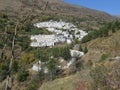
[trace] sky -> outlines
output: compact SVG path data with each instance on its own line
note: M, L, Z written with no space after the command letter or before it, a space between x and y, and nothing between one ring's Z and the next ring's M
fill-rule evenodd
M120 15L120 0L64 0L64 2L68 2L69 3L78 5L86 7L97 10L103 11L113 15Z

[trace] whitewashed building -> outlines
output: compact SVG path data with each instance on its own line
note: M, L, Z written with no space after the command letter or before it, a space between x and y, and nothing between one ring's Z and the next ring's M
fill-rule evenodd
M83 52L76 50L70 50L71 57L80 57L84 55L84 52Z
M48 46L52 47L53 46L57 43L62 42L62 43L67 42L68 44L73 43L70 41L73 41L76 37L79 41L86 35L88 34L84 31L79 29L74 25L71 23L65 22L61 20L58 22L59 21L55 21L49 20L51 21L42 22L34 24L35 27L40 28L46 28L48 31L56 33L52 35L32 35L31 38L32 43L30 45L33 47L43 47ZM74 33L69 33L72 31ZM70 39L72 40L69 40Z

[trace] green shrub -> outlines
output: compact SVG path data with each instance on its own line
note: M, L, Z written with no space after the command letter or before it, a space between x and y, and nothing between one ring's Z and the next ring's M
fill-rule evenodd
M8 71L8 64L4 62L1 62L0 65L0 82L4 80L6 78Z
M88 51L87 47L86 46L83 51L84 51L85 55Z
M85 43L92 40L97 38L100 37L105 37L109 35L109 31L112 31L113 33L117 31L118 29L119 31L120 26L120 22L119 21L115 21L115 22L108 23L103 26L103 27L98 30L91 31L88 33L89 34L84 37L83 38L81 42L84 43Z
M107 59L108 57L108 55L104 54L102 54L101 57L100 61L103 61Z
M27 86L26 90L37 90L38 84L37 82L34 82L30 83L28 87Z
M17 76L17 80L21 82L26 81L28 76L29 76L29 72L27 71L22 71L18 72Z
M16 73L18 70L18 66L19 68L18 63L17 61L13 61L12 68L12 73Z
M83 49L81 45L79 47L79 51L83 51Z

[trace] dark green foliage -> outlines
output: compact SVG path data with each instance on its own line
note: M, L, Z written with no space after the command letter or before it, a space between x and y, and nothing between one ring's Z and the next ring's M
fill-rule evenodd
M70 53L70 46L62 46L64 47L60 47L46 48L47 49L43 48L38 49L34 52L37 58L42 60L43 62L49 60L50 57L53 56L55 58L63 57L65 60L69 60L71 56Z
M77 39L75 39L74 42L75 44L79 44L81 42Z
M70 53L70 47L68 46L64 46L66 47L56 47L52 49L52 53L54 57L62 57L66 60L69 60L71 56Z
M2 32L5 28L6 27L9 20L7 15L4 13L0 13L0 32ZM3 30L2 31L2 29L3 29Z
M26 89L27 90L37 90L38 84L37 82L33 81L33 83L32 81Z
M44 74L43 70L39 71L36 75L35 73L33 77L32 75L32 79L29 84L25 90L36 90L41 86L45 79L45 72Z
M81 42L84 43L89 41L92 40L92 36L89 34L84 37L83 38Z
M8 63L6 62L1 62L0 65L0 82L4 80L6 77L8 73Z
M18 67L18 62L17 61L13 61L12 68L12 73L16 73L18 71L19 65Z
M22 49L22 50L26 50L29 46L30 40L28 36L20 36L22 37L17 37L17 40L16 40L19 46L20 45Z
M83 51L83 49L81 45L79 47L79 51Z
M0 82L4 80L6 78L7 74L7 70L1 70L0 73Z
M58 60L54 59L50 59L47 63L46 65L49 71L49 76L51 81L52 80L56 78L56 71L58 68L59 64Z
M56 69L56 67L57 69L59 64L58 60L54 59L51 59L47 61L47 66L50 71L55 71Z
M3 37L4 36L0 35L0 48L3 48L4 44Z
M83 43L87 42L93 39L95 39L99 37L104 37L108 36L108 29L104 28L101 28L101 29L97 31L97 30L89 32L88 35L87 34L84 38L83 36L82 43Z
M39 79L42 85L42 82L45 78L45 74L42 69L41 72L40 70L38 74L39 78Z
M66 60L69 60L71 56L70 54L70 50L69 47L65 47L64 49L63 47L63 52L61 56Z
M29 72L24 70L19 72L18 72L17 76L17 80L21 82L26 81L28 76L29 76Z
M90 41L99 37L104 37L108 36L110 31L114 32L113 33L117 31L118 30L120 30L120 22L118 21L114 21L116 22L110 22L112 23L104 24L106 25L98 30L91 31L87 34L89 35L87 35L82 39L82 43L84 43Z
M46 49L43 48L39 49L41 48L36 48L38 49L34 52L37 58L41 60L43 62L44 62L48 61L50 56L51 56L50 52Z
M83 51L85 54L89 51L88 50L86 46Z
M118 21L114 21L113 23L109 23L110 29L111 31L112 29L112 33L116 32L119 28L120 30L120 22Z

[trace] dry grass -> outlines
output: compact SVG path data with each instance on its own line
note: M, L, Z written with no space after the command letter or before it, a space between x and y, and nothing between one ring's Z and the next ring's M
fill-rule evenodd
M76 90L78 87L81 81L82 82L85 84L85 87L90 88L90 84L92 83L92 80L90 76L89 75L89 70L85 69L81 71L76 73L76 74L68 76L63 78L57 79L56 80L45 83L44 83L40 89L41 90Z
M102 54L107 54L109 58L110 57L119 56L120 54L120 31L117 32L108 37L98 38L89 42L83 45L86 45L88 47L88 51L90 51L82 58L87 61L90 60L94 61L98 60L96 61L100 60Z

